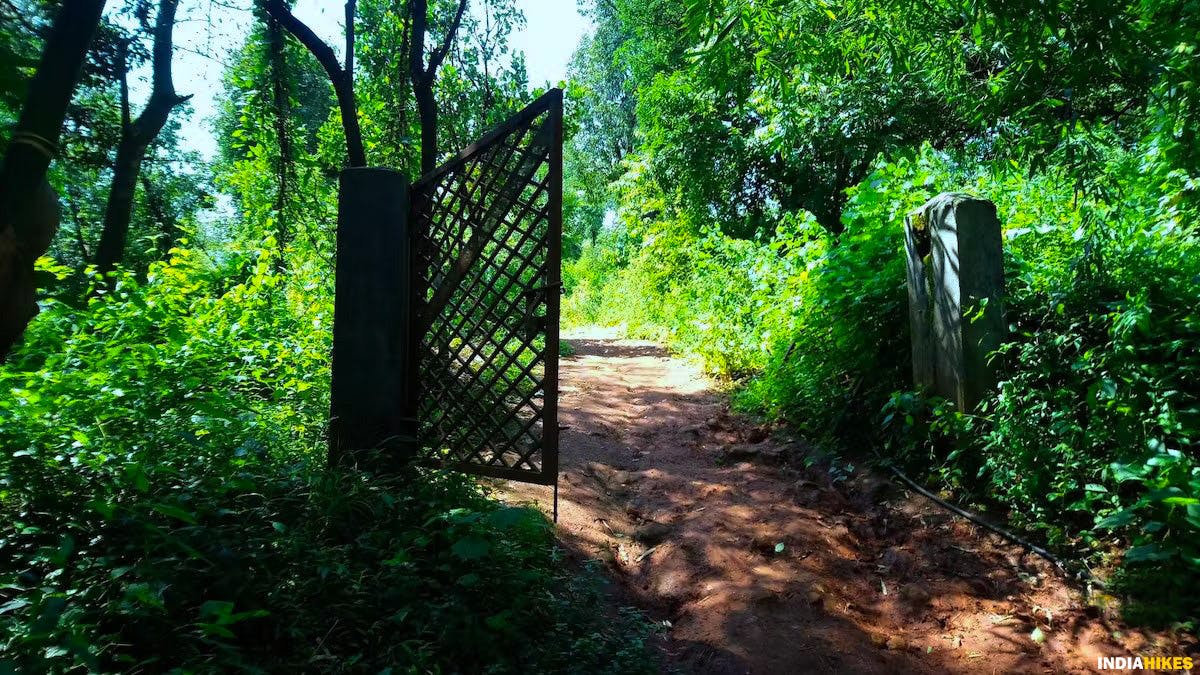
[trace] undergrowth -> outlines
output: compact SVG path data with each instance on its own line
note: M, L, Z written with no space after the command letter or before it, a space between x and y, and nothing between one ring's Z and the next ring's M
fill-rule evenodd
M1129 616L1157 624L1194 616L1200 600L1193 582L1200 571L1200 313L1200 270L1193 180L1164 166L1154 145L1132 151L1110 150L1102 170L1084 190L1053 168L1034 174L1007 162L989 163L929 149L878 163L869 178L850 190L840 236L828 237L804 214L782 213L776 232L766 239L735 239L686 215L687 209L659 208L672 199L634 178L622 188L622 227L606 233L570 267L566 317L579 323L626 324L635 332L664 339L673 349L702 356L711 371L739 383L734 402L745 410L784 419L830 451L871 449L971 501L1005 508L1011 522L1077 560L1093 565L1122 562L1117 586L1130 597ZM942 191L968 191L996 202L1004 233L1008 338L994 358L1001 382L978 410L963 411L912 390L903 247L903 215Z
M70 495L29 496L4 532L4 569L16 571L5 583L2 630L5 664L14 671L230 670L356 672L623 672L656 670L644 650L649 625L636 616L605 617L596 612L602 593L598 576L578 575L564 563L544 516L531 509L498 506L462 477L413 471L383 478L356 472L293 472L283 468L247 465L218 472L186 465L121 490L106 490L99 475L72 475ZM14 463L14 477L29 480L40 469L36 456L25 455Z
M567 564L543 515L531 509L502 506L466 477L414 468L387 475L325 467L323 428L328 406L329 299L324 286L273 274L269 256L251 252L215 263L179 249L169 262L153 265L144 284L122 275L80 301L49 298L21 348L0 373L0 545L0 672L651 672L657 667L647 648L651 625L634 612L606 611L600 577ZM77 285L66 270L43 261L43 272Z

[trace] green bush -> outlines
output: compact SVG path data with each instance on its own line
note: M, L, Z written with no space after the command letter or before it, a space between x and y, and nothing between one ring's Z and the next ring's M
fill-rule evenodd
M588 294L620 297L597 314L610 323L625 322L643 334L665 337L673 348L702 357L712 372L745 378L735 400L746 410L783 418L832 450L878 448L881 455L961 491L966 498L1006 508L1015 525L1033 529L1075 558L1103 554L1114 542L1126 545L1127 578L1143 579L1139 598L1154 588L1173 603L1161 615L1184 615L1200 603L1187 581L1200 572L1200 440L1200 262L1194 181L1165 167L1151 142L1139 153L1106 145L1100 167L1083 185L1058 168L1028 175L1014 163L951 155L930 149L880 162L866 181L850 190L841 235L825 238L805 218L784 214L772 239L762 242L729 238L670 209L656 210L652 221L627 204L627 255L589 269ZM942 191L968 191L996 202L1004 231L1009 337L994 357L1001 383L977 411L961 411L912 389L903 250L903 214ZM646 187L634 186L627 199L645 199ZM611 254L598 246L584 254L598 259Z
M0 629L5 663L15 671L169 669L357 672L362 670L439 671L625 672L654 670L642 649L649 625L632 615L613 622L593 611L602 598L596 583L565 568L548 524L536 510L499 506L461 477L417 472L379 479L361 473L295 472L293 467L249 464L231 473L206 472L199 462L170 477L134 478L126 489L80 487L68 498L30 495L5 531L5 601ZM37 458L26 456L15 461L34 465Z
M924 408L910 395L899 394L889 406L891 445L917 469L934 469L943 480L1008 508L1012 520L1081 559L1105 550L1114 539L1124 544L1125 578L1143 580L1130 586L1136 615L1158 603L1157 620L1195 611L1200 598L1188 580L1200 572L1200 454L1196 445L1200 426L1200 262L1194 228L1180 227L1196 220L1169 176L1158 175L1156 164L1113 150L1096 189L1080 196L1062 188L1061 176L1050 174L1030 179L1002 171L978 176L977 188L997 203L1006 231L1006 313L1012 332L995 357L1001 377L998 388L976 411L956 411L936 401Z
M128 671L377 672L640 672L656 669L644 650L649 624L633 613L603 614L598 577L568 567L545 519L535 510L500 506L465 476L412 469L387 477L325 468L323 429L327 413L330 298L300 275L276 276L268 256L254 252L210 264L193 252L178 250L170 262L153 265L144 285L120 275L81 306L69 297L48 301L21 348L0 372L0 470L0 672ZM65 269L43 262L43 273L67 278Z

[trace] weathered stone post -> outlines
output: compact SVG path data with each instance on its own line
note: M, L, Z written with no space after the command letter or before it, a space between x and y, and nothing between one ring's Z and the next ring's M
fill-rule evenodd
M331 464L341 463L358 451L385 448L402 453L413 432L411 405L411 339L412 311L409 224L409 184L406 175L387 169L362 167L345 169L340 176L333 342L329 458Z
M1000 225L992 202L957 193L943 193L907 215L905 226L908 289L913 350L913 382L954 402L960 410L971 411L995 383L995 374L988 357L1001 345L1006 328L1003 313L1003 266Z

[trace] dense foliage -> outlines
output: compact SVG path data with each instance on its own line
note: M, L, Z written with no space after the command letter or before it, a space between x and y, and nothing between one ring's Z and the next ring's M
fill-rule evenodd
M132 2L111 7L68 120L64 153L50 178L67 208L52 254L38 262L41 312L0 373L0 672L152 671L207 672L640 672L656 669L645 650L650 626L638 614L603 610L601 577L566 560L544 516L532 509L503 506L472 480L452 474L410 468L392 476L326 466L336 190L346 148L330 82L310 54L290 39L276 52L258 5L213 10L244 19L251 34L229 57L216 129L220 152L211 164L178 149L177 125L164 129L142 168L125 265L106 277L89 264L113 168L113 125L120 115L113 71L103 67L113 33L140 45L154 3ZM437 78L442 146L453 151L532 98L520 56L510 54L506 37L522 16L508 0L491 0L465 22ZM357 3L358 107L366 148L374 163L416 172L420 131L403 64L395 68L410 21L400 3L367 0ZM53 9L52 3L1 1L0 6L0 122L11 123ZM435 26L443 25L452 3L430 3Z
M1136 620L1195 621L1200 563L1200 92L1195 2L794 0L740 1L609 0L583 3L594 28L575 54L568 89L564 316L575 323L624 323L629 333L662 339L737 384L738 406L788 423L825 448L904 467L971 505L989 509L1076 562L1104 571ZM104 276L94 266L119 163L117 148L145 91L129 86L129 73L151 63L157 2L110 2L65 120L63 142L49 177L65 213L49 255L37 262L41 312L0 374L0 672L160 670L635 672L654 669L646 623L634 613L602 611L597 577L567 566L542 515L491 501L483 488L459 476L411 468L393 476L325 465L337 175L347 160L346 135L329 78L313 55L268 21L263 2L210 3L199 11L243 19L248 35L228 53L212 162L183 149L179 134L189 106L178 104L147 147L129 203L130 227L119 269ZM1004 230L1008 338L995 356L1001 382L977 410L963 410L911 388L901 227L905 213L942 191L968 191L996 202ZM523 18L512 0L478 0L436 73L437 129L443 152L460 147L537 95L507 38ZM407 66L412 22L407 2L361 0L355 6L356 114L369 163L417 173L423 132ZM0 0L0 126L15 120L56 5L38 0ZM452 25L456 1L429 1L431 43Z
M750 411L786 420L828 448L877 458L930 477L968 503L1004 510L1010 520L1090 567L1123 561L1118 587L1133 594L1132 616L1159 621L1195 616L1200 534L1200 262L1200 176L1196 140L1196 13L1186 3L1158 2L1097 6L1093 3L708 2L697 0L682 17L636 2L596 3L597 34L619 36L606 51L581 52L580 82L608 82L595 71L611 70L636 101L635 147L610 165L608 186L578 195L609 214L610 224L585 242L567 274L567 316L576 323L624 323L630 333L661 338L739 384L738 402ZM942 191L964 191L995 201L1004 230L1008 339L995 357L1002 382L978 410L962 410L912 390L902 231L905 213ZM575 153L603 158L602 138L580 133ZM577 94L585 117L591 106L587 91Z

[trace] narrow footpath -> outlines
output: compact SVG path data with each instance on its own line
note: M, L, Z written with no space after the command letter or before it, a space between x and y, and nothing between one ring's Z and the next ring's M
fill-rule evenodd
M603 561L622 598L643 608L665 627L665 667L695 673L944 673L1095 672L1099 656L1182 655L1196 646L1175 644L1162 635L1126 628L1097 594L1090 601L1043 560L939 508L879 476L861 473L836 481L825 468L804 469L805 445L730 415L725 397L713 389L698 369L652 343L621 340L594 330L565 337L576 353L562 360L560 415L562 429L559 540L574 555ZM499 488L504 498L550 508L550 489L508 483Z

